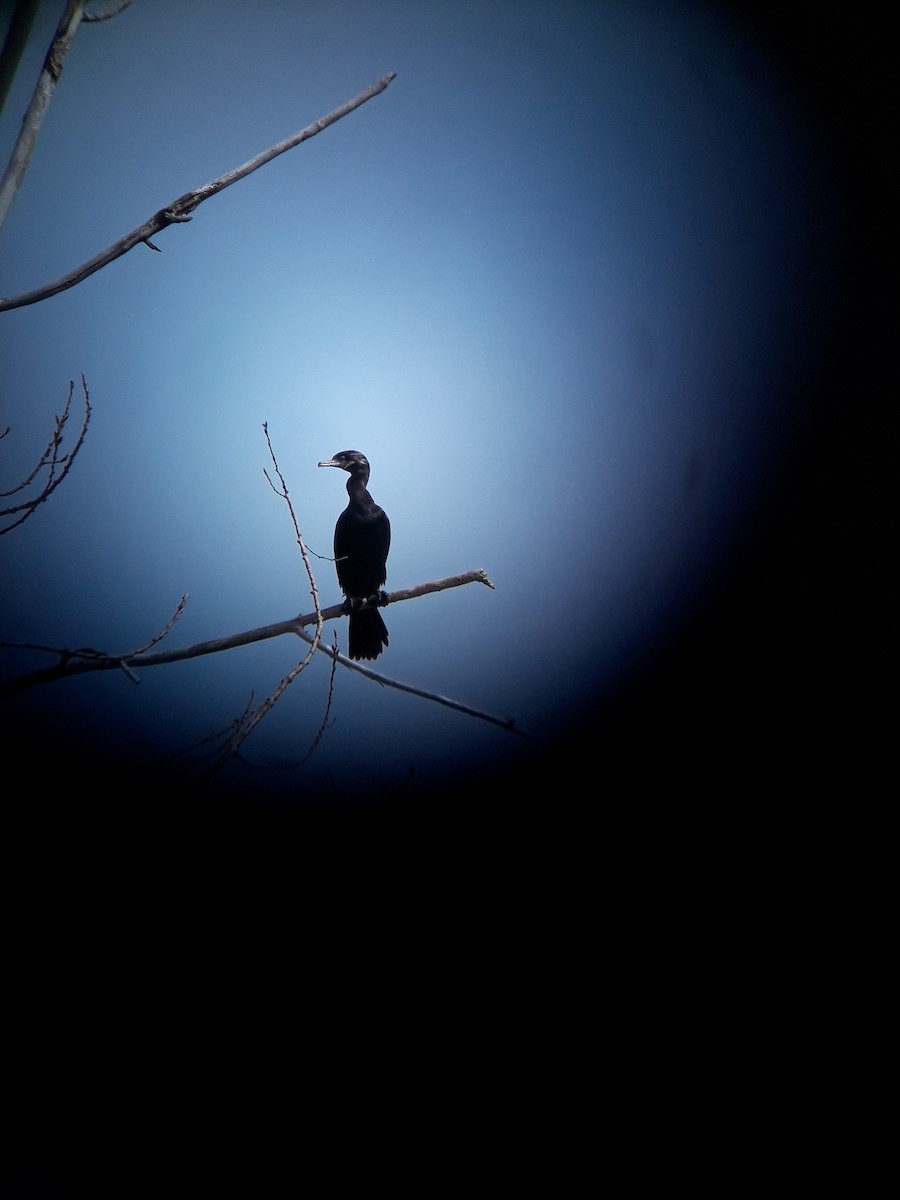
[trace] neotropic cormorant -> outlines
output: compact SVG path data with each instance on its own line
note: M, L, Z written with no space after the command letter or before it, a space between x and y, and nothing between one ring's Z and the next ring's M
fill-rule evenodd
M318 462L318 467L338 467L348 472L347 490L350 502L337 519L334 537L334 552L338 580L346 599L345 606L349 614L349 658L354 659L376 659L388 644L388 631L376 606L355 611L355 606L365 599L372 605L384 604L384 593L379 591L386 578L386 561L390 544L390 522L383 509L375 503L367 489L370 467L367 458L360 451L347 450L336 453L332 459Z

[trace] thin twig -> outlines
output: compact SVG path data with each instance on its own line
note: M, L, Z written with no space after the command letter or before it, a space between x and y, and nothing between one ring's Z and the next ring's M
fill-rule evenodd
M173 760L185 757L199 748L224 739L231 731L239 727L246 718L253 702L254 693L252 689L243 713L238 717L233 719L224 727L172 753L169 757ZM192 763L211 758L219 753L219 749L213 749L201 755L199 759L191 759Z
M237 755L240 761L251 767L258 769L285 771L299 769L309 760L322 741L325 733L332 723L329 719L333 702L335 674L338 663L337 659L333 657L330 672L327 699L323 718L312 742L302 757L288 761L281 761L273 763L262 763L251 760L241 754ZM337 633L333 638L333 647L337 650Z
M137 657L165 638L183 613L189 597L186 592L181 598L174 614L163 628L140 649L124 655L113 655L88 647L82 647L75 650L62 649L26 643L0 643L0 647L11 647L19 649L43 650L60 655L59 667L66 668L73 660L78 663L103 662L108 667L117 667L123 671L133 684L139 684L140 680L129 663L130 659ZM4 692L5 688L0 687L0 695Z
M321 652L329 655L342 666L358 673L382 685L420 697L499 726L506 730L527 738L533 736L517 726L514 718L503 719L473 708L451 698L392 679L342 655L337 649L321 644L318 648ZM311 643L311 636L302 631L298 631L298 636Z
M238 727L227 745L208 773L212 776L237 754L241 745L277 702L290 685L307 666L314 656L320 642L323 626L322 612L316 583L298 521L285 480L278 464L269 435L267 422L262 423L270 456L280 484L280 490L275 488L268 473L264 470L266 478L275 491L287 504L294 528L296 539L311 586L311 592L315 608L315 634L309 639L310 649L302 660L284 676L276 688Z
M329 719L333 701L335 676L337 664L337 632L333 634L332 648L334 652L332 659L332 664L330 673L327 700L324 714L319 728L312 743L303 757L297 765L303 765L312 755L322 740L330 724Z
M285 500L294 526L295 536L310 583L311 591L316 617L316 632L315 639L317 645L321 635L322 628L321 609L316 581L312 569L307 550L289 494L286 482L278 465L269 435L267 422L263 422L263 428L273 467L278 477L281 490L275 489L265 469L264 474L272 487L281 498Z
M173 615L164 627L149 641L138 649L123 657L130 659L145 653L155 645L166 637L184 612L189 597L188 593L183 594Z
M170 225L190 221L192 213L202 202L243 178L278 156L314 136L386 89L396 76L396 72L391 72L324 117L259 154L243 165L192 191L187 192L156 213L146 222L82 265L55 282L17 296L0 299L0 312L33 304L74 286L140 244L149 244L147 239Z
M208 770L207 775L211 777L220 771L238 752L240 747L254 729L274 706L278 700L309 662L315 650L312 646L306 657L286 674L272 693L251 713L241 719L228 743Z
M39 505L47 500L66 477L85 439L92 412L89 393L83 373L81 378L85 404L85 412L81 429L72 450L66 455L59 455L64 429L69 417L75 381L70 381L67 399L63 414L55 419L54 431L47 446L36 465L29 475L12 489L0 495L5 497L17 494L29 487L41 470L48 468L48 478L38 494L17 504L0 509L0 517L21 513L20 517L0 530L1 536L24 523L36 510Z

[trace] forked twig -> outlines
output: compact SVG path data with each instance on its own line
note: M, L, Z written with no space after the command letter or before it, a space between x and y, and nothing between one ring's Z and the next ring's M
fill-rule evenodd
M66 454L60 454L64 430L69 418L75 381L70 381L68 395L63 414L55 418L54 430L44 451L34 468L27 477L10 490L0 493L0 497L14 496L28 489L42 470L47 469L48 475L39 493L16 504L0 509L0 517L21 515L0 530L0 536L23 524L35 512L39 505L48 499L67 475L86 437L92 411L89 393L83 373L81 379L84 394L85 410L81 429L72 450Z
M0 642L0 648L6 648L43 651L59 655L60 660L56 667L47 670L60 673L54 677L60 678L72 674L81 674L83 669L121 669L133 683L139 684L140 680L130 665L130 660L138 658L167 635L183 613L189 597L184 593L175 612L163 629L141 648L123 655L112 655L87 646L72 650L32 643ZM11 694L24 689L16 686L20 680L13 680L10 684L0 687L0 695ZM31 675L40 675L40 671Z

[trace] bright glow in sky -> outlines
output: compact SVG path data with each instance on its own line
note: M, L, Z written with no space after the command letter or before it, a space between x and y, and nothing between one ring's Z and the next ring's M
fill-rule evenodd
M120 651L143 644L165 624L185 591L192 599L168 641L184 645L271 623L312 607L287 510L266 484L265 420L311 550L328 556L345 479L315 465L343 448L360 448L373 464L370 489L393 523L388 590L483 567L497 590L471 586L387 609L391 645L376 667L389 676L518 722L546 745L600 701L689 614L775 470L792 414L791 382L817 348L812 334L827 280L827 178L776 68L745 31L711 9L686 3L266 2L139 0L119 18L79 29L25 183L0 238L0 294L11 295L53 280L111 243L179 195L237 166L396 70L386 93L199 208L191 223L162 232L157 255L141 247L62 295L0 316L0 417L4 487L28 472L74 379L85 373L95 413L86 445L66 483L28 524L2 540L4 639ZM214 732L271 691L299 654L286 638L143 673L139 688L115 672L54 685L25 697L23 722L53 745L61 732L140 767ZM530 746L496 728L339 671L330 730L302 771L228 770L260 790L347 797L361 780L379 787L521 761ZM325 710L329 664L323 657L293 687L243 748L252 763L279 764L304 756ZM44 5L0 127L4 156L10 148L59 13ZM323 604L340 598L331 563L315 561ZM9 660L22 671L49 659Z

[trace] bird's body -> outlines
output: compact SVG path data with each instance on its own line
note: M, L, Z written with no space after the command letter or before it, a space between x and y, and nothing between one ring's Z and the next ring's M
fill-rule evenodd
M386 582L386 561L390 545L390 523L383 509L375 503L367 489L370 467L367 458L358 451L341 451L330 460L322 461L317 465L338 467L348 471L347 490L350 502L337 519L334 537L334 552L338 581L347 600L349 615L349 658L354 659L376 659L388 642L388 631L376 606L357 610L356 605L365 600L374 606L383 602L379 588Z

